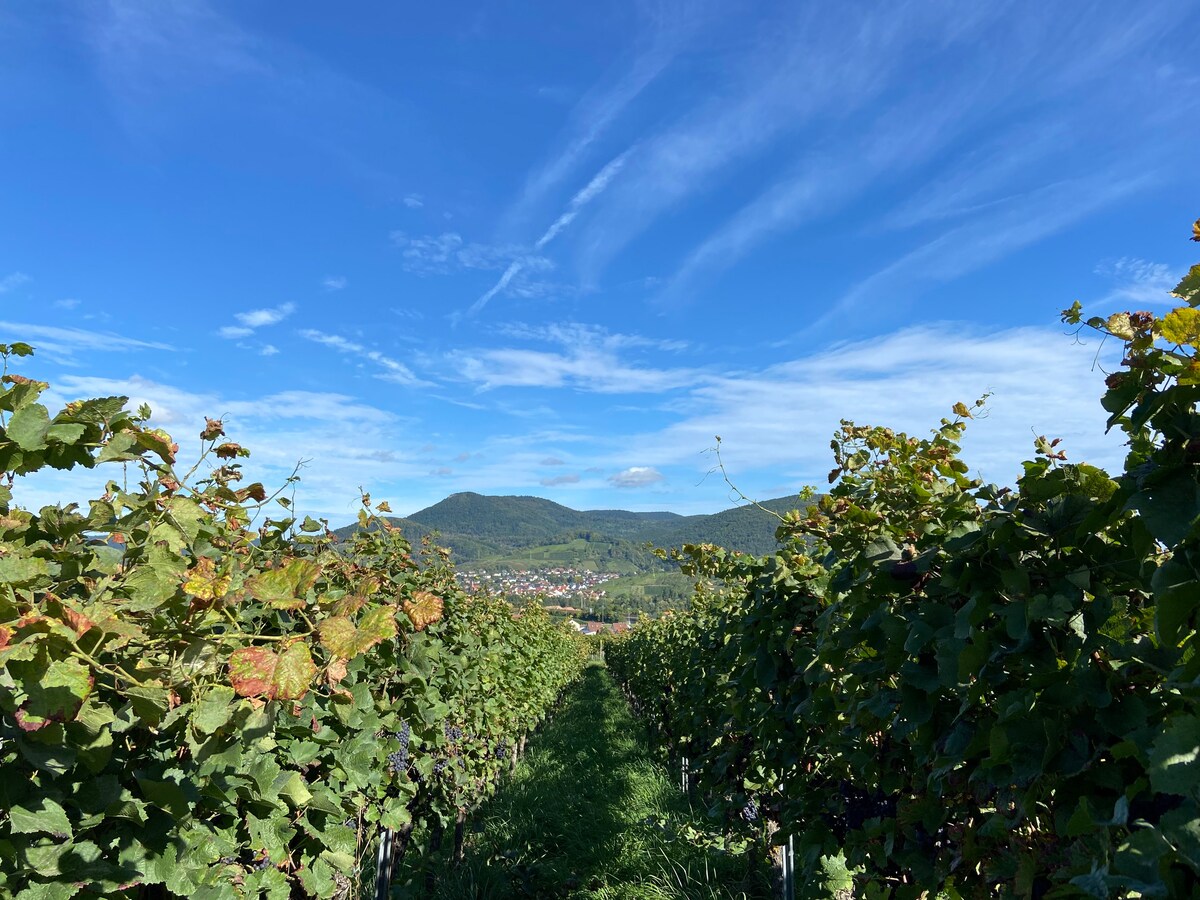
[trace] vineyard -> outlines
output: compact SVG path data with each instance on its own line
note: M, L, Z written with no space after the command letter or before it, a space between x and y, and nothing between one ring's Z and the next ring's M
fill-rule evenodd
M1121 343L1125 354L1101 402L1129 443L1124 470L1114 476L1068 457L1058 441L1041 437L1014 490L981 483L959 457L962 434L988 402L958 403L927 439L845 421L834 439L830 492L779 518L778 549L765 557L691 544L672 554L698 586L692 603L604 642L610 669L712 818L725 843L750 827L790 854L808 891L820 894L832 865L865 897L1200 897L1200 413L1200 265L1174 289L1184 305L1165 313L1125 312L1087 319L1076 302L1062 321ZM446 551L426 540L418 553L365 493L357 530L339 541L324 521L294 516L287 491L242 484L246 449L227 437L222 420L205 421L194 466L177 465L178 444L120 396L74 401L53 414L41 401L50 385L14 371L34 350L18 342L1 346L0 427L0 753L0 895L25 900L104 898L387 897L390 872L451 838L461 858L466 817L514 766L518 750L584 668L588 645L541 609L463 592ZM112 473L89 507L20 508L20 476L101 465ZM564 742L568 756L591 752ZM592 671L593 694L607 683Z
M0 883L0 895L27 900L95 896L110 898L369 897L378 857L396 861L412 834L461 833L464 815L513 764L518 747L582 668L585 652L578 637L551 623L540 607L519 608L459 590L446 551L427 545L418 564L400 533L377 515L391 510L362 496L361 531L339 543L322 522L288 516L291 501L256 484L240 486L245 449L226 437L222 421L208 419L200 438L199 463L180 473L172 436L148 426L149 409L130 411L123 396L76 401L54 414L38 401L49 385L9 370L33 349L17 342L0 346L5 363L0 403L0 453L7 478L0 490ZM86 511L72 505L27 512L14 503L14 478L46 469L102 466L114 472Z
M958 448L967 423L985 404L958 404L928 439L845 422L832 443L834 488L806 511L780 517L777 552L759 558L710 545L687 546L677 555L703 586L690 609L643 623L608 646L609 665L663 742L687 763L698 789L722 816L758 813L778 846L790 841L801 878L815 885L824 860L843 854L861 896L1200 897L1200 663L1196 634L1200 590L1200 268L1196 265L1173 292L1186 304L1161 316L1138 311L1085 320L1078 302L1062 314L1068 326L1091 329L1125 345L1121 368L1109 375L1102 406L1129 441L1125 469L1114 477L1091 465L1071 463L1058 441L1040 437L1015 491L972 480Z

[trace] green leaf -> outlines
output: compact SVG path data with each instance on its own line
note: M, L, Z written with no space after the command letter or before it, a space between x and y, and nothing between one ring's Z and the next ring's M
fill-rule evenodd
M72 883L57 881L48 883L32 883L18 894L16 895L15 900L69 900L81 891L84 885Z
M0 558L0 583L17 585L29 583L41 577L49 575L49 566L46 560L36 557L23 557L15 555L7 555Z
M289 770L281 773L275 780L272 789L273 793L284 798L294 808L304 807L313 798L302 776L296 771Z
M1178 715L1170 721L1156 739L1150 751L1148 772L1153 789L1157 792L1197 797L1200 793L1200 718L1190 715Z
M1171 293L1175 296L1185 301L1189 306L1194 307L1200 304L1200 263L1193 266Z
M80 708L92 691L94 680L88 668L74 659L53 660L36 681L23 683L28 699L16 713L16 718L21 729L27 731L36 731L54 722L64 722L74 719Z
M196 706L192 716L192 724L200 734L206 735L214 733L230 721L237 704L234 689L223 685L214 685L206 691Z
M33 808L15 804L9 811L11 830L15 833L30 834L41 833L50 834L61 839L70 839L73 835L71 824L63 807L49 798L40 797Z
M1155 632L1161 644L1172 647L1177 646L1183 637L1188 621L1200 606L1200 583L1191 567L1187 565L1178 553L1156 570L1150 580L1155 599Z
M17 444L22 450L31 451L46 449L46 438L50 425L50 417L45 406L34 403L17 410L11 417L5 430L8 438Z

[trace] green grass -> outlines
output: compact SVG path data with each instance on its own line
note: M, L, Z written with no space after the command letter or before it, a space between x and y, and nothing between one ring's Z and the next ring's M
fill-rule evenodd
M462 866L439 865L437 890L427 900L504 900L529 897L600 900L753 900L771 897L765 851L755 846L724 849L722 838L690 804L654 757L646 737L605 668L594 663L570 691L561 710L543 732L534 738L514 777L476 814ZM419 889L400 886L395 895L407 898L427 897Z

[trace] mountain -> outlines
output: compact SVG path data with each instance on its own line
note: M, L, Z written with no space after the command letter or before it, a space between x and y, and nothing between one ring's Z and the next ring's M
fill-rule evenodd
M643 572L657 567L645 544L669 548L688 543L710 543L755 554L769 553L775 546L774 532L780 521L770 511L781 513L801 506L799 498L778 498L755 505L745 505L709 515L685 516L665 511L639 512L620 510L578 511L543 498L528 496L490 496L463 491L407 517L390 519L416 545L425 534L436 532L439 543L450 548L459 564L486 561L499 563L507 560L552 561L562 564L575 561L610 562L614 572L623 567ZM345 538L359 526L351 525L336 531Z

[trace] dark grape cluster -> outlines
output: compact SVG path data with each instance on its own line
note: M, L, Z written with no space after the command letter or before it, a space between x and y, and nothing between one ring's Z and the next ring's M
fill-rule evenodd
M432 770L434 775L440 775L446 767L447 763L447 759L440 759L435 762Z
M494 751L494 755L497 760L502 760L506 758L508 754L508 742L502 739L496 746Z
M408 765L411 730L408 721L402 721L399 731L395 732L393 736L400 744L399 750L390 753L387 758L387 765L390 772L394 773L406 770Z
M265 856L255 861L252 867L255 871L263 870L271 866L272 864L268 856Z
M749 823L753 823L758 819L759 813L759 808L756 800L750 799L742 809L740 814L743 820Z
M457 726L451 726L448 723L444 725L444 732L447 742L454 744L460 743L463 739L463 732L461 728Z

